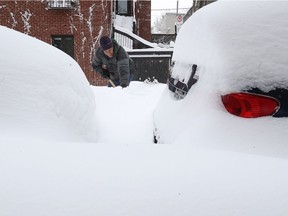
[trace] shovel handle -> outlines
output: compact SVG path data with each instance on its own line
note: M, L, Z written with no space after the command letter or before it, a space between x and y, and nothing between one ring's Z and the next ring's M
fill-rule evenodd
M112 80L110 78L109 80L110 85L111 84L114 89L116 86Z

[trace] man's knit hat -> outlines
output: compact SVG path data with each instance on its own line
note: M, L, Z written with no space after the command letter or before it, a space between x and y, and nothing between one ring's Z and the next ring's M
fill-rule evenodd
M113 44L111 39L109 38L111 37L105 36L104 36L100 38L100 46L102 49L103 50L107 50L113 47Z

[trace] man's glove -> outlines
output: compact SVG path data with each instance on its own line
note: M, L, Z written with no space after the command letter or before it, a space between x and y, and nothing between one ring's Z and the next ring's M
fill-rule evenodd
M101 76L101 77L106 79L110 79L110 74L108 70L102 69Z
M125 84L121 84L122 89L123 88L126 88L128 86Z

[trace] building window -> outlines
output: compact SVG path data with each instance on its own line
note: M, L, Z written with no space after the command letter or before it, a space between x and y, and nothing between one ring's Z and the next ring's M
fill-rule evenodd
M73 58L74 58L74 37L72 36L60 35L58 36L52 36L52 45L63 51L69 55Z
M120 15L132 16L131 9L132 5L132 1L130 0L117 0L116 5L116 12L119 16Z

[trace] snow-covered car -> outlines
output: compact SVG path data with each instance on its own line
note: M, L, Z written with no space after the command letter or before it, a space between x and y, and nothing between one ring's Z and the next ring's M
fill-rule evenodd
M288 156L287 136L288 110L288 16L287 10L288 2L282 1L273 2L269 1L217 1L206 6L195 13L184 23L177 36L172 61L172 67L167 89L161 98L154 112L154 138L157 143L187 143L197 145L217 146L237 150L274 155L284 154Z
M72 140L76 141L93 140L88 134L93 134L95 105L95 98L90 86L81 68L77 62L67 54L56 48L44 42L30 36L0 25L0 120L0 130L10 138L17 132L17 137L21 137L26 139L55 140Z

